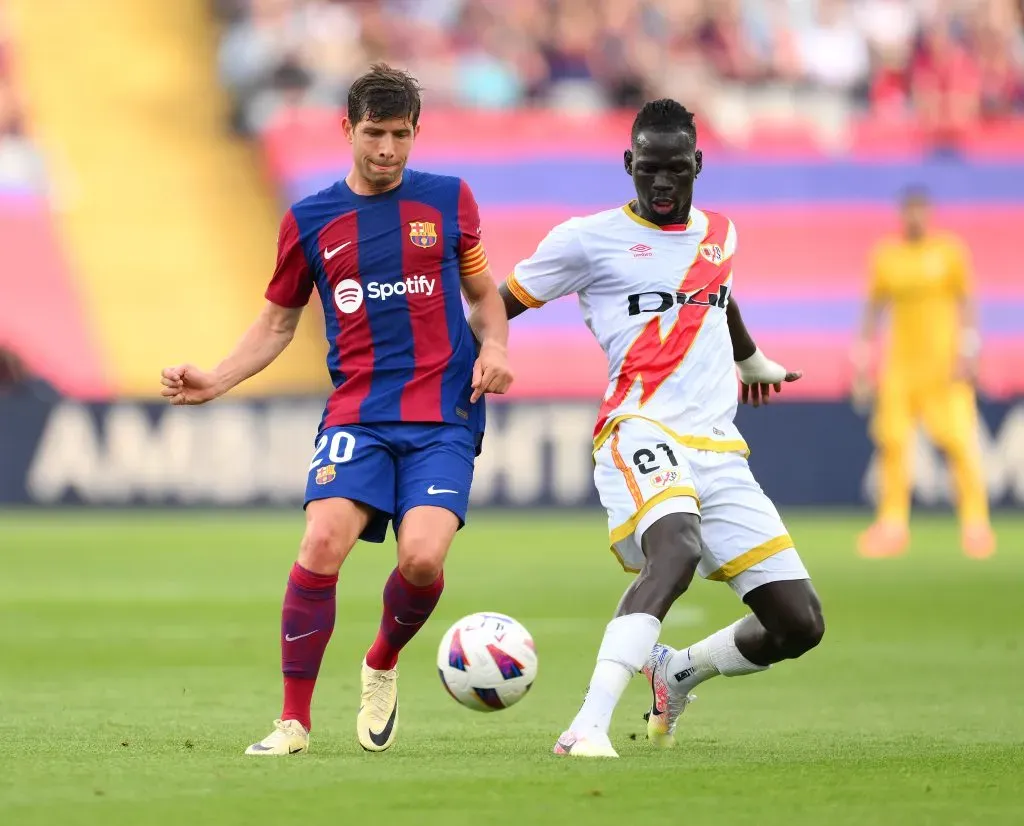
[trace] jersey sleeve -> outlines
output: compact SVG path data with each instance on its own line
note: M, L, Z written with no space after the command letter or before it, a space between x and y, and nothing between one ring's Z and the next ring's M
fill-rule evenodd
M536 308L551 300L581 291L589 284L591 275L580 239L578 222L574 218L552 229L541 242L532 256L518 263L506 279L506 285L510 293L521 303L527 307Z
M958 240L954 239L949 246L950 284L953 295L959 298L965 298L973 292L973 281L970 254L966 246Z
M293 212L290 208L283 218L280 226L276 267L265 294L266 299L280 306L294 308L305 306L308 302L314 285L312 275L301 243L299 231Z
M468 184L463 179L460 183L458 210L459 237L458 250L461 277L470 277L482 274L487 271L489 265L481 237L482 229L477 202Z

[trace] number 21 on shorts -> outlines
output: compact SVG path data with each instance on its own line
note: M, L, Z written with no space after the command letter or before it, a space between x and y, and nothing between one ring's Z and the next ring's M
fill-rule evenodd
M633 461L640 473L646 475L662 469L654 452L646 448L641 448L634 453L633 457ZM665 455L672 467L678 467L678 462L671 448L667 443L659 443L655 447L662 451Z

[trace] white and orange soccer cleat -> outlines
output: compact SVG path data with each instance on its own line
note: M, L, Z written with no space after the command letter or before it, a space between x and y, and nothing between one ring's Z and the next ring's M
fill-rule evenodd
M563 732L558 739L553 749L554 755L588 758L618 758L618 754L613 747L607 734L599 729L595 728L583 734L579 734L569 731Z
M364 660L362 664L361 675L362 689L359 712L357 718L357 733L360 744L365 751L382 752L391 746L395 737L398 721L397 669L379 670L370 668Z
M251 745L245 750L245 755L270 756L291 755L306 752L309 746L309 732L296 720L274 720L274 730L260 742Z
M646 715L648 739L658 748L672 748L675 744L675 731L679 716L696 697L688 692L685 681L677 688L673 688L668 678L667 670L669 663L676 651L668 646L659 643L655 645L649 658L642 670L652 689L652 707Z

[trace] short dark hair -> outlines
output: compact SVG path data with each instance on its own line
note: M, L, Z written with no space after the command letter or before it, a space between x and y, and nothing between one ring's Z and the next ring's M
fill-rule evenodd
M645 103L636 116L633 123L631 133L631 140L635 141L639 134L644 131L667 132L673 132L682 131L689 135L696 144L697 131L693 113L689 111L680 103L671 99L659 99Z
M378 63L371 66L370 70L355 80L349 88L347 104L349 118L355 125L365 118L376 121L394 118L407 119L415 126L418 122L421 108L420 87L416 79L409 73L393 68L385 63Z

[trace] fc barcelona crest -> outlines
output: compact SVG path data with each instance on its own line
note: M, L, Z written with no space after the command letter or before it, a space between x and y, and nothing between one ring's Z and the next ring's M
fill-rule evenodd
M431 222L411 222L409 236L412 243L417 246L423 248L428 248L434 246L437 241L437 236L435 224Z
M315 481L317 485L323 485L328 484L336 478L336 470L334 464L329 464L318 468L315 477Z
M716 265L721 265L723 258L723 249L717 244L702 244L699 248L700 255L710 263Z

